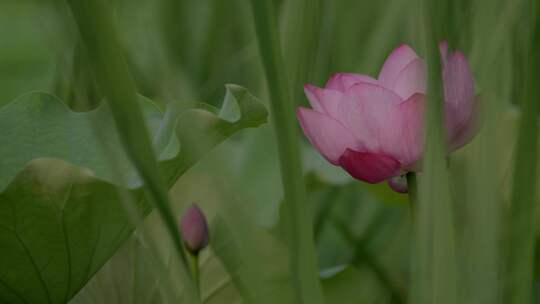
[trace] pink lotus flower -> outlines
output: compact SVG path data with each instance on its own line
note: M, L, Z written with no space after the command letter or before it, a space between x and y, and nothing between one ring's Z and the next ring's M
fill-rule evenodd
M307 84L304 88L312 108L297 108L297 117L305 134L316 149L331 163L342 167L354 178L371 183L378 183L388 179L392 188L399 192L406 192L403 182L399 177L409 171L418 171L423 152L424 136L424 111L426 99L426 64L409 45L401 45L392 52L386 60L377 79L364 75L348 73L338 73L332 76L323 89ZM477 103L474 94L474 80L465 57L460 51L451 52L445 42L439 45L440 50L444 88L446 133L448 153L468 143L476 133L477 119Z

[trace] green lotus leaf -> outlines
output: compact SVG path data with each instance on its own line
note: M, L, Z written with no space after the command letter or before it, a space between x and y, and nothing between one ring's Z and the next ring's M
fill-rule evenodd
M135 203L132 208L142 216L149 214L152 208L144 198L141 181L122 148L110 111L105 104L90 112L78 113L71 111L59 100L50 94L37 92L24 95L0 109L0 228L0 302L13 303L64 303L71 299L108 260L131 234L137 225L131 221L122 203L122 195L129 195ZM257 126L267 121L267 111L261 103L243 88L228 84L224 104L220 110L204 106L184 107L170 103L164 114L148 99L139 97L163 177L170 186L210 149L241 129Z

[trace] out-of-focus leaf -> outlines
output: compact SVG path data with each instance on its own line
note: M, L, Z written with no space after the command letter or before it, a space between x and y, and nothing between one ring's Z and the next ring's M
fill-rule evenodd
M370 275L368 271L359 269L353 266L343 266L341 269L332 275L322 279L322 284L325 300L326 303L357 304L379 303L378 301L385 300L386 296L385 291L380 288L377 283Z
M213 222L212 235L213 239L212 248L225 267L241 294L244 303L295 303L294 295L290 279L287 245L267 231L245 219L234 223L227 222L224 218L217 217ZM235 222L240 217L234 216ZM237 227L232 227L232 223Z
M510 201L510 193L511 181L513 180L512 163L511 161L514 151L518 128L522 115L520 109L514 106L510 105L497 119L499 123L496 131L499 142L510 143L505 145L500 145L496 151L493 151L498 162L496 179L500 187L498 190L504 201ZM479 149L479 141L473 140L470 144L457 151L451 155L451 163L450 167L455 180L463 179L463 182L467 180L462 177L463 173L458 170L464 171L467 166L474 162L474 155L475 149ZM462 189L468 185L460 185ZM538 184L540 188L540 181ZM537 122L540 124L540 120ZM464 198L459 198L463 200Z
M355 304L360 302L358 290L359 288L359 282L363 281L361 272L356 268L349 266L328 277L323 279L322 284L326 303L338 303L349 304L347 303Z
M50 2L37 3L30 1L1 1L0 6L0 36L3 42L0 46L0 106L3 106L24 92L39 89L47 89L54 77L55 67L56 49L49 41L55 40L54 45L60 49L63 44L62 37L49 35L47 31L57 19L46 7Z
M62 159L75 165L90 169L97 178L128 188L136 188L140 186L140 182L122 150L109 110L103 105L94 111L83 113L72 112L55 97L45 93L31 93L22 96L0 110L0 146L4 147L0 153L0 192L4 189L20 170L33 159L46 157ZM171 104L163 118L157 107L146 98L140 97L147 125L151 133L161 166L167 179L175 179L199 158L208 149L242 128L255 127L266 122L267 110L246 90L236 85L229 85L222 110L199 105L195 108L186 109L177 104ZM116 165L123 175L122 181L115 178L118 173L108 166L108 160L111 156L118 163ZM107 146L106 151L102 147L103 143ZM179 149L179 141L183 147Z
M49 159L39 159L27 166L0 195L0 243L3 249L0 255L0 279L3 287L0 291L0 300L10 303L63 303L74 295L117 249L134 228L119 201L120 197L114 185L93 178L87 170L70 165L62 161ZM150 211L148 204L141 200L142 191L132 190L137 205L133 208L144 215Z
M153 258L148 249L137 237L133 237L124 243L122 247L102 268L92 279L70 302L71 304L126 303L131 303L135 304L150 303L154 304L165 303L158 278L151 262Z
M135 235L127 241L122 247L72 300L71 304L99 304L103 303L112 304L155 304L182 303L182 288L175 288L173 295L168 295L165 290L155 267L157 262L150 249L139 236ZM231 278L213 251L204 249L199 260L203 303L208 304L231 303L241 303L241 297ZM171 258L172 248L167 247L164 258L169 261L166 266L172 270L177 267ZM157 224L156 218L152 218L150 224ZM167 233L162 229L158 229L160 233ZM163 279L172 280L171 276Z
M37 92L25 94L6 106L0 109L0 127L3 131L0 135L0 144L3 148L1 152L0 165L2 169L0 173L0 191L4 190L18 172L34 159L46 157L60 159L75 165L89 169L96 177L105 181L130 188L140 187L140 182L122 150L109 109L104 104L94 111L83 113L72 112L58 99L50 94ZM161 123L162 115L156 106L151 102L140 97L147 125L154 137ZM108 163L108 157L114 157L125 181L115 179L115 173ZM107 144L107 151L103 150L102 144Z
M216 215L211 223L211 247L202 251L200 256L201 296L204 304L239 303L294 303L289 274L287 249L284 243L259 226L238 215L229 216L234 222L234 226L221 215ZM140 239L132 239L102 268L72 301L77 304L93 304L104 303L117 304L144 303L141 299L157 298L155 303L168 303L175 302L182 303L179 290L173 299L167 298L158 281L155 269L146 269L153 264L147 260L152 259ZM161 235L166 231L152 218L144 226L155 230L155 236ZM172 249L169 244L161 249L167 261ZM146 288L135 288L134 276L144 281L140 285ZM169 264L168 268L175 268L175 264ZM146 270L143 276L135 275Z
M0 169L0 248L0 301L11 303L66 303L114 253L135 228L122 206L118 190L128 190L136 203L134 210L145 216L152 208L143 198L140 181L117 141L118 136L108 110L103 106L94 111L86 113L72 113L56 97L43 93L31 93L0 109ZM164 118L151 102L142 100L147 127L153 136L155 152L159 155L161 172L170 185L207 151L234 133L244 128L253 127L265 122L267 114L265 107L243 88L229 84L222 113L238 113L227 116L199 108L184 109L174 105L167 109ZM108 166L114 160L116 172ZM115 179L116 174L120 174L122 179ZM104 143L106 153L100 150Z

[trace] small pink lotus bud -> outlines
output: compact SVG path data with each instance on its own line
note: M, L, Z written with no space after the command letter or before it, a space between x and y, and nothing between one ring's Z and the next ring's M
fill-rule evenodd
M407 179L406 175L399 175L401 176L396 176L389 179L388 180L388 184L392 190L393 190L399 193L408 193L408 186Z
M199 251L203 249L208 245L209 239L209 234L206 219L202 211L196 204L192 204L185 212L181 220L181 235L183 239L185 245L188 251L192 254L197 255Z

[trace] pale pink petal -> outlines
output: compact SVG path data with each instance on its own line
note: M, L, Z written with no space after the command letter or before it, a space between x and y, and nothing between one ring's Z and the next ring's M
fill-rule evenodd
M340 104L341 123L358 139L360 150L384 154L395 158L406 168L411 167L421 156L423 144L423 118L425 94L415 94L405 101L401 101L400 97L383 87L366 84L360 84L350 89Z
M366 152L360 152L349 149L347 149L340 158L339 161L340 165L354 178L371 183L378 183L399 174L401 165L397 160L387 155L377 154Z
M342 125L336 120L325 114L320 113L310 109L304 108L297 108L297 117L304 132L312 144L327 160L333 164L338 165L340 157L348 147L353 149L357 147L357 142L353 135Z
M330 89L326 89L320 88L309 84L305 84L304 89L305 93L313 109L318 112L327 114L334 118L337 118L337 111L339 103L343 95L342 92Z
M354 85L361 82L377 84L377 80L369 76L360 74L350 73L337 73L331 76L325 86L326 89L336 90L342 92L344 92Z
M397 135L399 124L400 120L398 116L397 106L402 102L401 98L393 92L379 85L361 83L350 88L344 96L340 104L340 120L344 125L360 142L362 148L367 151L378 152L382 150L385 146L394 144L398 140Z
M420 93L425 94L426 92L427 81L426 78L426 65L422 59L415 59L408 64L399 74L392 89L405 100L415 93Z
M388 180L388 184L393 191L400 193L408 193L408 187L406 175L399 175L401 176L396 176L389 179Z
M466 59L464 55L459 50L449 56L446 66L443 70L444 92L445 97L446 125L449 138L454 138L464 127L470 120L475 108L474 95L474 79Z
M446 103L447 102L458 105L462 105L466 104L470 107L472 106L474 97L474 79L467 61L463 53L459 51L455 51L449 58L446 67L443 71L444 89Z
M379 74L378 79L380 83L384 86L388 88L392 88L396 80L399 73L412 61L419 58L415 51L408 45L403 44L393 50L386 60Z
M321 113L326 113L326 111L322 105L319 94L320 88L317 87L310 84L305 84L304 87L304 91L307 98L313 110L314 110Z
M469 143L480 130L482 123L480 100L479 95L475 99L474 105L472 113L467 121L449 140L449 152L456 150Z
M439 46L439 49L441 57L441 62L443 69L446 65L448 60L448 51L449 47L447 41L441 41L438 46Z
M401 156L399 159L402 163L404 170L411 171L417 171L417 164L422 156L424 145L424 123L425 103L426 97L424 94L416 93L399 105L399 117L401 118L400 127L401 146L399 146Z

